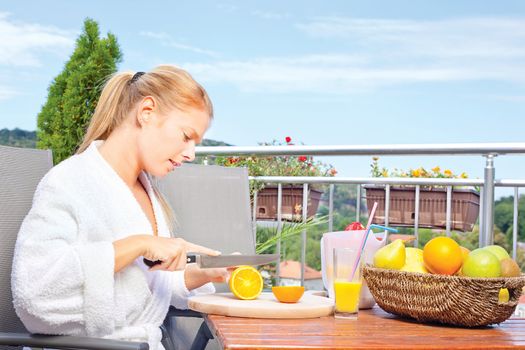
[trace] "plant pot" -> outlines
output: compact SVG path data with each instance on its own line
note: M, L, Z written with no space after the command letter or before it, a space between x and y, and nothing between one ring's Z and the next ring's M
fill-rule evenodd
M303 190L303 185L295 186L291 185L289 186L282 186L282 220L289 221L302 221ZM277 220L277 208L278 190L277 186L267 186L258 192L257 197L257 201L256 218L259 220ZM307 214L308 218L312 217L316 214L321 196L323 192L315 189L310 188L308 198L308 207Z
M479 214L480 198L478 192L472 189L453 189L452 194L451 217L451 229L464 232L472 230ZM419 227L424 228L433 228L446 229L446 188L420 188L420 198ZM415 187L390 187L390 196L389 225L413 227L415 223ZM377 210L373 222L379 224L385 224L385 188L376 186L365 186L367 206L370 214L374 202L378 202Z

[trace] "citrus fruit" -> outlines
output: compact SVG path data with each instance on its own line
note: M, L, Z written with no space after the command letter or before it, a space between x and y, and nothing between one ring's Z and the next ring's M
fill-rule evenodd
M472 251L467 258L464 263L462 268L462 272L464 276L471 277L501 277L501 267L500 262L496 255L487 250L483 248L479 248Z
M423 255L425 266L429 271L435 274L449 275L453 275L461 268L463 261L462 252L459 244L449 237L440 236L432 239L424 246Z
M294 303L298 301L302 296L304 292L304 286L272 286L272 292L277 299L281 302L286 303Z
M251 266L243 265L235 269L230 276L229 285L230 290L237 298L245 300L249 300L257 298L261 294L263 287L263 280L261 275L258 270Z
M465 261L468 256L470 252L470 250L469 249L462 246L460 246L460 247L462 254L462 258L463 262Z

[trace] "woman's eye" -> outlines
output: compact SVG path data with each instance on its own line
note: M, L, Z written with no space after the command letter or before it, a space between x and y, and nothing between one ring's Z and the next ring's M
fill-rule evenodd
M190 137L188 136L184 133L183 134L183 138L184 142L186 142L190 141Z

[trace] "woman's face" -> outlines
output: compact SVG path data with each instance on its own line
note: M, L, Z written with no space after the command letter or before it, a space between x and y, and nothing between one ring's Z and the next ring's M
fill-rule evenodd
M164 115L146 111L142 111L141 122L141 131L139 135L139 161L145 171L154 176L162 177L186 161L192 161L195 156L195 145L201 142L205 132L209 128L210 118L206 111L198 109L190 109L186 111L175 109Z

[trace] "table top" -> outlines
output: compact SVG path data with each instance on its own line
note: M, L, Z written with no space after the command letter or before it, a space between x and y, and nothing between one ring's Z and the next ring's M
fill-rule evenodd
M374 349L525 349L525 318L512 318L499 325L472 329L444 326L433 324L421 324L411 320L388 314L377 306L370 310L361 310L357 321L336 319L332 317L327 317L308 319L263 319L245 318L210 315L205 316L206 321L212 332L224 349Z

